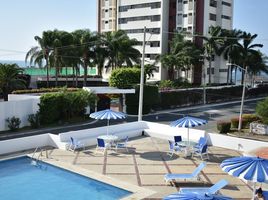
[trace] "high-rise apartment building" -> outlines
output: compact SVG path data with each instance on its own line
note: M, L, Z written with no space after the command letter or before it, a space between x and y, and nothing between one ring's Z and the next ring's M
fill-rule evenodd
M140 43L140 45L135 47L142 52L142 44L144 27L146 26L147 30L146 36L145 63L154 63L156 55L167 53L168 49L168 45L175 31L184 31L189 33L187 39L194 41L201 46L203 41L199 38L193 36L200 35L208 36L208 30L211 25L216 26L220 26L225 29L232 29L233 19L233 0L98 0L98 31L102 32L118 30L125 30L129 37L137 39ZM226 82L227 70L226 61L220 57L215 56L212 63L212 82L219 83ZM204 62L204 68L198 67L193 68L192 72L188 78L192 81L202 83L202 70L208 75L208 62ZM166 70L158 63L158 69L153 78L160 80L166 78ZM181 75L185 75L183 73L179 72Z

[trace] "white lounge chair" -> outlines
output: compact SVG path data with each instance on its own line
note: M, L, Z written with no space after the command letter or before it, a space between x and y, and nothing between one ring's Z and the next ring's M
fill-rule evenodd
M200 177L199 175L202 170L206 165L206 164L207 163L203 162L201 163L200 163L198 167L192 172L194 173L188 174L171 174L173 173L167 174L165 175L164 178L166 182L169 182L173 180L185 180L183 181L189 180L196 181L194 180L198 181L202 179Z
M214 194L218 193L220 189L221 189L227 185L228 185L228 181L227 181L224 179L221 180L212 186L210 187L199 187L185 188L187 187L183 188L180 188L179 193L188 193L205 194Z

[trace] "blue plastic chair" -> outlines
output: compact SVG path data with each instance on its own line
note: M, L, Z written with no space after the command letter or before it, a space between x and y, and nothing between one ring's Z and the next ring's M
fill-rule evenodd
M205 137L200 137L198 143L193 147L197 149L198 149L202 146L206 145L207 143L207 138Z
M126 149L127 153L128 151L127 145L129 138L128 136L127 136L124 141L125 142L119 143L117 143L116 146L116 152L118 148L122 149Z
M171 174L173 173L167 174L165 175L164 178L166 182L169 182L173 180L185 180L183 181L190 180L197 180L197 181L201 180L200 176L199 175L200 173L206 165L206 164L207 163L204 162L200 163L198 167L190 174Z
M177 145L175 145L175 142L169 140L168 143L169 141L169 150L170 152L168 154L170 157L171 158L175 152L180 152L183 150Z
M207 160L208 159L209 159L208 149L208 145L206 145L208 144L201 146L198 148L194 148L194 151L192 153L192 157L195 155L200 156L200 157L203 161L205 155Z
M85 150L85 146L84 143L83 143L80 141L72 137L70 137L70 144L68 149L71 150L75 151L76 150L82 148Z
M182 137L180 136L174 136L175 145L178 145L176 144L182 141Z
M103 139L99 138L97 138L97 144L95 152L96 154L98 150L101 150L103 154L104 154L104 153L109 145L105 143L105 141Z
M228 181L227 181L224 179L221 180L212 186L210 187L203 187L187 188L183 188L185 187L180 188L179 193L188 193L205 194L214 194L218 193L220 189L221 189L227 185L228 185Z

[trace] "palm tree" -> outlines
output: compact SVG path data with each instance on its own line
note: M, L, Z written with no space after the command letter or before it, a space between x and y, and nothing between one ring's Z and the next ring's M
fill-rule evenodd
M16 89L25 88L25 82L24 80L19 78L18 75L24 71L20 68L19 68L17 64L1 64L0 62L0 89L2 90L5 102L6 101L8 101L8 94L13 91L12 90Z
M51 44L53 36L53 32L51 31L45 31L42 33L42 37L36 36L33 38L37 41L38 45L39 46L32 47L27 53L25 59L25 63L30 57L30 65L34 64L35 65L39 65L37 66L42 67L43 63L43 59L45 59L46 64L45 62L47 81L47 87L49 87L49 68L50 70L49 63L49 57L52 49L51 48Z
M93 51L92 51L96 42L97 38L96 34L92 32L88 29L81 29L74 31L72 34L74 35L76 43L78 46L77 50L80 54L81 59L83 63L84 73L84 78L83 85L86 86L87 80L88 71L87 70L90 64L90 60L94 59L93 56L94 56Z
M175 76L174 78L174 72L176 68L182 68L183 66L183 65L182 61L177 58L177 56L171 53L169 54L165 54L160 56L160 61L165 68L167 68L168 72L168 79L173 80L174 80Z
M264 46L261 44L252 44L257 36L257 34L251 35L251 33L243 32L242 37L242 43L238 43L234 48L232 52L235 55L234 60L235 63L245 69L246 67L250 67L251 62L252 63L251 59L255 56L259 56L259 52L254 48L261 48ZM242 71L242 75L241 82L242 84L244 80L244 71Z
M233 63L236 58L236 54L234 51L234 49L239 43L242 38L242 33L244 33L240 30L234 29L235 30L230 30L222 29L220 34L223 39L224 37L224 43L219 49L219 54L223 56L225 60L228 60L228 63ZM227 79L227 84L229 83L229 79L231 83L232 81L232 75L230 78L230 70L232 73L233 69L233 65L229 66L228 64ZM231 66L231 70L229 69Z
M209 35L208 37L202 37L202 38L205 42L204 46L208 61L209 61L209 84L211 84L212 66L212 60L213 54L218 54L219 47L222 45L223 45L224 41L220 35L221 33L221 27L217 26L216 27L212 26L210 26L208 31Z
M108 68L114 69L117 67L122 67L124 63L125 64L130 67L134 65L132 64L139 63L140 61L140 52L132 46L134 46L138 44L137 40L133 39L130 39L126 33L122 30L117 30L119 31L112 32L108 32L104 33L101 37L101 40L107 51L107 55L106 59L108 63L107 64Z

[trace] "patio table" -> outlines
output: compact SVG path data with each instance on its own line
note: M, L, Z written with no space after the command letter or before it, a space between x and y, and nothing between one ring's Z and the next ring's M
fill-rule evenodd
M182 141L178 142L175 144L183 148L184 150L185 157L188 157L192 155L193 148L197 143L198 142L188 141L190 142L186 141Z
M109 143L110 145L114 144L117 139L118 141L118 136L114 135L101 135L97 137L100 139L102 139L106 142L104 143Z

